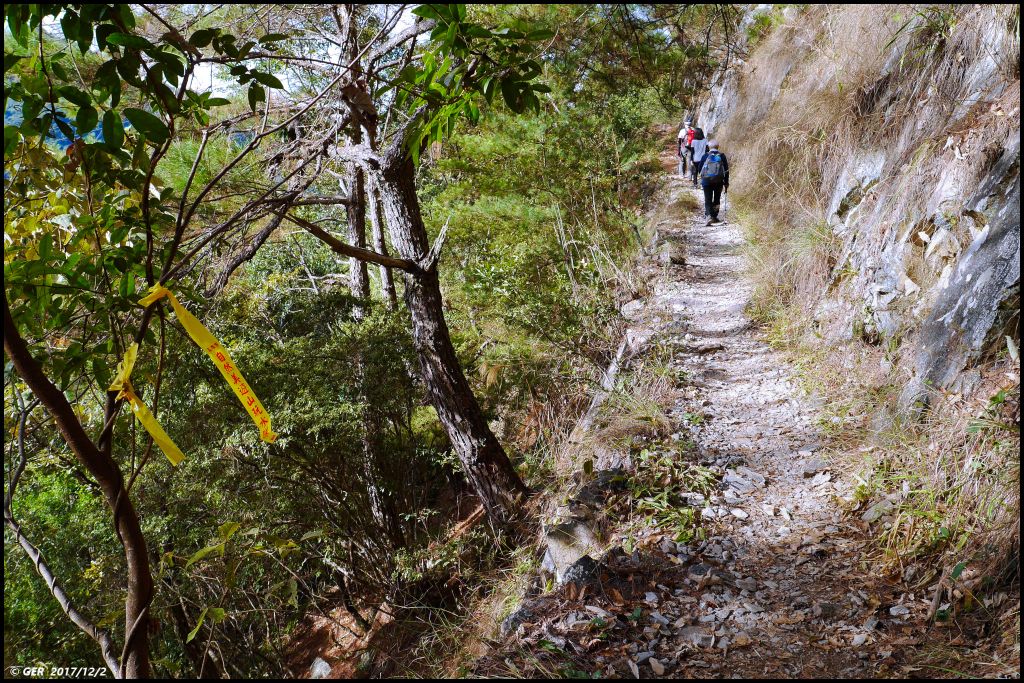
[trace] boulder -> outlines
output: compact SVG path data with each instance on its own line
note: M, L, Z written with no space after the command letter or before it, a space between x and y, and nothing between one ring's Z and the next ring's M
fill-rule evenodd
M542 565L542 569L553 575L557 584L561 585L565 580L566 572L584 556L598 554L601 548L601 544L589 520L572 514L566 506L559 509L554 520L543 525L542 539L546 547Z

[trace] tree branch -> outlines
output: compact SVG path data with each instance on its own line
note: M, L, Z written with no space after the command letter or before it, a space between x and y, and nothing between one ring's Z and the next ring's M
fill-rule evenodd
M27 406L21 405L18 430L18 462L12 474L10 484L6 492L4 502L4 511L5 523L12 532L62 610L75 625L94 640L100 647L104 661L114 676L118 677L120 667L109 632L96 626L72 605L68 596L53 574L38 548L30 542L23 532L13 513L13 501L17 485L27 464L27 458L24 447L26 418L39 402L38 397ZM17 394L18 401L22 404L21 395Z
M45 374L33 357L14 321L6 295L4 299L4 348L16 371L32 392L53 418L59 432L76 457L98 484L108 505L112 510L115 531L124 551L127 568L127 594L125 598L126 629L136 622L147 623L146 615L152 598L152 581L145 541L137 512L125 492L123 475L114 460L100 450L89 438L66 396ZM148 677L150 668L147 639L142 628L143 637L137 638L121 665L130 677Z
M329 246L332 250L341 255L354 258L373 263L389 268L396 268L414 275L421 273L422 269L419 265L410 260L383 255L373 251L353 246L338 239L316 224L304 219L289 215L282 216L309 232Z
M206 297L213 297L219 294L223 290L231 276L240 266L253 258L258 250L280 225L283 219L283 214L274 214L268 223L246 246L243 250L234 256L228 264L216 277L213 284L205 291Z

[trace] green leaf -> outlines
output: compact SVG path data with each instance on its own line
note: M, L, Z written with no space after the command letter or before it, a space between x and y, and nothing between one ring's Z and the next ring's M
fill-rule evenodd
M130 84L142 89L147 89L146 84L140 76L140 72L142 65L140 60L132 56L127 56L115 61L117 70L123 79Z
M248 100L251 108L254 112L257 107L258 103L265 101L266 98L265 89L253 82L248 89Z
M92 369L93 373L96 377L98 384L102 387L106 387L109 385L111 377L109 369L105 363L100 358L94 357L91 362Z
M115 79L109 90L110 96L110 106L115 107L119 105L122 89L121 82L119 79Z
M24 56L7 53L5 53L4 58L4 71L5 73L9 70L19 61L28 57Z
M492 77L486 77L481 83L481 89L488 104L492 103L498 81Z
M97 69L94 75L92 83L92 89L108 91L115 81L118 81L117 65L116 60L108 60Z
M134 14L131 8L128 4L113 5L117 10L121 23L128 28L132 29L136 26L136 22Z
M92 101L89 95L81 90L73 86L63 86L58 89L59 94L65 99L79 107L83 107L90 106Z
M280 33L269 33L259 38L258 40L261 45L263 45L287 39L289 37L288 34Z
M198 621L195 627L187 636L185 642L188 643L192 641L196 636L205 620L208 610L208 608L204 608L200 614Z
M11 154L14 150L19 140L19 131L17 127L4 125L4 147L5 155Z
M77 42L81 53L85 54L90 48L93 38L93 25L87 21L79 21Z
M131 49L144 49L154 47L150 41L143 37L132 34L119 32L115 32L106 37L107 44L125 47Z
M207 613L211 621L216 624L221 622L225 619L226 615L226 611L222 608L218 607L209 607Z
M132 167L146 172L149 168L149 156L146 147L146 139L144 135L138 135L132 154Z
M126 271L122 276L121 282L119 288L120 295L124 298L130 298L135 292L135 280L134 276L130 271Z
M277 89L283 89L284 87L280 80L275 76L271 74L262 72L252 72L255 80L269 87Z
M438 20L441 18L432 5L422 5L412 9L412 14L427 19L433 19Z
M463 28L465 35L474 38L489 38L492 34L490 30L476 24L469 24Z
M136 130L137 130L149 140L159 145L164 143L170 134L167 127L160 118L149 112L135 108L125 108L124 115Z
M208 28L206 29L200 29L194 32L189 40L190 44L197 48L202 48L209 45L219 30Z
M237 522L226 522L218 527L218 535L225 541L230 540L233 535L237 532L241 525Z
M229 99L223 98L211 98L205 101L205 105L208 107L213 107L229 105L231 103Z
M120 149L124 143L124 131L122 122L115 110L109 110L104 113L102 121L104 141L109 148Z
M59 80L63 81L67 81L71 80L70 76L63 66L58 62L54 61L55 62L51 62L50 66L54 74Z
M96 127L98 120L98 112L91 106L81 107L76 117L76 127L79 135L84 136L92 132Z
M966 562L960 562L955 566L950 575L950 579L954 580L958 579L966 568Z
M77 40L79 29L79 18L77 13L70 9L65 11L63 16L60 21L61 27L64 37L71 41Z
M523 103L520 97L520 86L519 82L509 79L503 79L500 84L503 98L507 106L515 113L522 113L524 108Z
M17 42L23 46L27 47L28 39L28 26L24 18L16 11L12 8L9 8L5 7L8 12L7 18L9 27L13 36ZM27 6L24 7L27 11Z
M59 118L54 120L59 130L64 134L67 139L72 140L76 137L75 132L69 125ZM48 116L44 117L44 121L53 117Z
M186 569L197 562L215 553L223 556L224 554L225 546L223 542L212 546L208 546L196 552L187 562L185 566Z
M524 70L520 80L526 81L531 80L542 73L542 66L534 60L528 60L523 63Z

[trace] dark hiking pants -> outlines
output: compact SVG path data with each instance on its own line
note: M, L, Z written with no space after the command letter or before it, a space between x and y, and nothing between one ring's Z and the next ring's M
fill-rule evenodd
M695 186L697 184L701 168L703 164L703 159L699 160L693 160L691 167L691 174L692 180Z
M717 221L722 197L723 183L715 183L713 184L705 184L703 188L705 200L705 215Z

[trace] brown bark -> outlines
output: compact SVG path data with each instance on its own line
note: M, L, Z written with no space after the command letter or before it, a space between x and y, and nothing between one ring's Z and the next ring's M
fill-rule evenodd
M62 437L80 462L95 479L113 513L115 530L124 550L127 572L127 594L125 599L126 641L121 668L126 678L147 678L151 673L148 647L149 625L148 611L153 595L153 586L145 540L141 529L138 515L125 490L123 475L115 461L100 451L87 435L66 397L45 375L32 356L14 321L5 295L4 306L4 348L16 371L51 415Z
M375 181L381 192L380 200L393 243L401 258L428 266L422 271L405 274L405 301L411 315L414 341L419 357L421 374L432 403L472 486L493 521L502 524L516 520L520 497L528 491L486 421L459 363L444 316L442 298L436 264L430 264L430 248L416 193L412 159L399 145L391 151Z
M290 215L285 215L288 220L308 231L329 246L334 252L344 256L351 256L389 268L396 268L401 270L414 271L418 269L418 265L414 262L389 256L385 256L369 250L356 248L341 241L316 224L301 218Z
M212 298L220 294L227 285L230 278L239 267L253 258L257 252L278 227L283 220L283 214L276 214L271 216L268 222L239 253L235 254L216 277L213 284L205 291L206 296Z
M364 134L372 140L376 127L372 120L372 100L365 91L365 83L360 80L362 72L359 57L357 13L359 5L348 4L337 7L336 22L339 28L344 58L350 66L352 81L343 91L355 124L350 130L349 137L352 147L360 146ZM371 511L375 521L399 548L402 544L401 527L392 507L387 504L382 486L378 459L382 454L379 425L372 415L365 391L360 390L363 405L362 426L363 469ZM349 244L358 249L366 250L366 218L367 200L365 171L357 162L349 165L349 202L347 206ZM353 312L356 321L364 318L370 297L368 270L366 261L353 255L350 260L350 291L359 300ZM358 351L353 359L360 381L364 381L365 366L362 354Z

